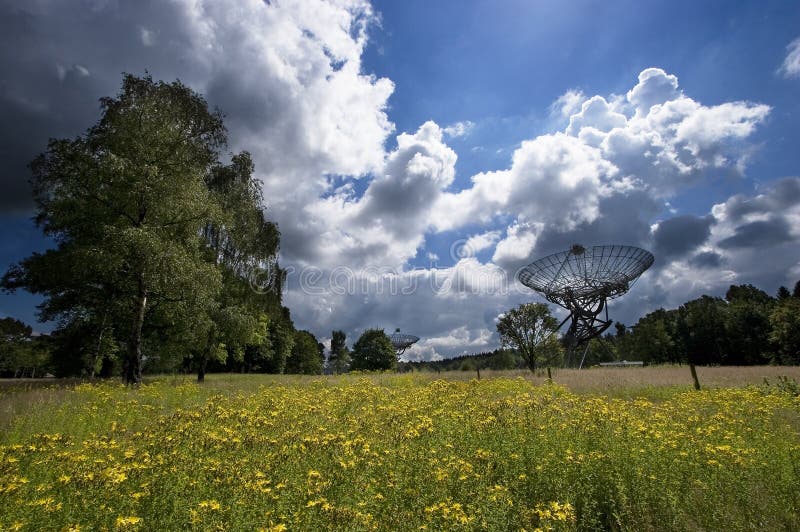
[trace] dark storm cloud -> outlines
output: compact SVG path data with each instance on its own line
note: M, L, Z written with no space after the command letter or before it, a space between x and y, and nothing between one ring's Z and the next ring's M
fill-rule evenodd
M740 195L733 196L726 203L726 212L731 221L737 221L749 214L777 212L800 203L800 177L788 177L770 184L770 188L765 193L751 197Z
M0 189L2 193L0 197L0 213L5 213L28 210L32 205L31 191L28 183L28 164L36 152L42 148L47 138L37 133L41 128L42 117L11 104L0 95L0 115L2 119L0 127L0 160L4 161L0 169ZM12 128L11 123L17 126Z
M427 157L431 156L424 146L414 146L410 149L399 151L387 166L385 177L372 182L365 195L365 207L359 216L357 222L366 226L379 221L392 231L403 237L408 237L418 232L417 222L409 223L409 219L415 221L432 206L441 186L427 174L415 174L407 169L416 156Z
M27 164L45 149L48 138L73 137L82 133L99 118L99 97L116 94L123 70L141 74L148 68L155 73L168 63L170 54L167 50L144 46L141 39L141 29L148 20L157 21L151 5L145 3L113 5L66 3L23 3L11 4L3 2L0 6L0 152L3 163L0 169L0 214L28 210L32 207ZM170 9L166 4L158 7L162 14ZM180 32L171 32L173 40ZM170 70L169 76L175 77L174 70Z
M177 2L142 1L132 2L68 2L7 4L0 0L0 153L3 163L0 173L0 184L4 193L0 199L0 213L31 208L28 162L45 149L48 138L73 137L83 133L99 119L99 98L114 95L119 91L123 72L141 75L148 71L155 79L170 81L178 79L204 94L212 107L218 107L225 115L233 146L254 149L252 145L242 146L240 140L264 135L267 126L278 128L282 142L270 157L258 157L258 171L264 173L297 157L296 149L303 134L292 113L287 91L277 87L275 80L247 69L254 67L235 54L242 52L235 46L240 36L219 31L210 37L203 34L192 19L191 6ZM232 60L225 66L214 65L206 53L213 37L214 45L228 50Z
M773 294L778 286L793 283L800 265L798 261L800 241L793 235L798 212L797 178L789 178L765 184L756 195L739 194L711 208L714 222L711 226L711 234L703 246L703 251L687 253L685 262L680 256L643 276L645 282L640 282L632 292L620 300L621 308L635 317L658 307L675 308L687 301L703 295L723 296L731 284L751 284ZM641 303L629 299L638 291L644 296Z
M288 136L287 143L298 143L300 137L303 133L298 124L292 122L291 104L289 95L282 91L274 90L263 85L267 80L260 79L256 80L240 79L236 84L229 81L241 75L233 68L221 72L210 81L206 90L207 98L223 109L226 116L226 123L233 131L241 128L243 132L258 133L263 129L265 124L271 124L280 123L288 128L283 130Z
M736 227L734 235L726 238L719 242L719 246L724 249L754 247L759 248L772 246L793 240L788 223L782 218L772 218L768 220L751 222Z
M95 94L99 92L91 79L72 69L65 72L63 79L59 80L55 73L51 76L36 76L36 84L59 85L59 90L50 95L38 96L23 90L16 90L5 84L0 88L0 114L3 118L0 124L0 159L4 162L0 169L0 182L3 192L0 198L0 213L27 210L33 205L28 180L30 176L28 165L35 156L44 151L50 138L72 137L84 131L99 117L99 104Z
M660 208L660 204L644 191L634 190L612 194L599 200L599 210L602 214L592 222L585 222L568 231L555 225L546 225L536 241L536 245L532 255L520 260L497 262L512 274L525 265L538 258L562 251L577 243L587 246L621 244L647 247L650 231L648 220L655 216Z
M800 203L800 177L788 177L778 181L771 185L771 192L770 196L776 199L774 208L786 208Z
M710 216L699 217L692 215L682 215L664 221L659 224L653 236L654 244L654 253L663 260L682 257L706 241L710 235L710 230L714 219Z
M723 258L719 253L711 251L697 253L688 260L689 265L696 268L717 268L721 266Z

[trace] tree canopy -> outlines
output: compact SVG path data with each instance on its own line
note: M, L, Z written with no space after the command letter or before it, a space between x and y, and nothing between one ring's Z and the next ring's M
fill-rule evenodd
M775 362L786 364L800 364L800 297L792 297L780 301L775 305L769 316L772 327L769 338L773 343L776 351Z
M368 371L379 370L387 370L395 368L397 364L397 359L395 350L389 338L382 329L369 329L364 331L355 343L351 355L351 369Z
M556 334L558 322L551 314L547 305L540 303L526 303L505 313L497 322L497 328L503 346L515 349L520 353L532 371L557 359L561 355L563 350Z
M279 282L274 297L257 299L245 286L250 269L267 264L277 252L278 229L264 218L260 190L252 176L252 163L247 153L234 155L227 166L219 160L227 140L220 111L210 111L204 98L179 82L167 83L125 74L119 95L101 99L102 118L83 135L73 139L51 140L45 152L31 163L37 225L56 242L56 248L28 257L10 269L2 279L5 290L23 288L46 297L39 311L42 320L58 320L57 338L77 339L88 365L98 366L98 360L115 352L114 346L123 344L123 377L128 384L141 382L143 361L156 365L175 352L193 352L202 372L208 358L243 352L243 346L265 337L267 316L280 306Z
M287 360L285 372L296 374L321 374L323 369L324 361L324 354L319 348L319 344L313 334L304 330L294 332L294 340L290 355Z

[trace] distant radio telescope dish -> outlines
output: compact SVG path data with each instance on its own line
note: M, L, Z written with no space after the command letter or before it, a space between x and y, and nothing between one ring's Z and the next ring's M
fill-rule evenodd
M516 276L522 284L544 295L547 300L566 309L570 313L558 328L571 319L567 335L568 351L567 364L576 346L602 334L613 322L608 318L607 301L621 296L626 293L641 274L653 264L654 256L646 250L631 246L613 245L595 246L589 249L575 243L569 250L546 256L527 265ZM605 320L599 316L605 309Z
M401 333L398 327L393 334L389 336L391 342L395 350L398 357L402 355L404 351L419 340L419 337L413 335Z

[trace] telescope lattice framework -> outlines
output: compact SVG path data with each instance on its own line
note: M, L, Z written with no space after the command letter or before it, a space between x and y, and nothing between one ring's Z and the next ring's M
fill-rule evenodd
M419 337L409 334L401 333L398 327L393 334L389 336L391 342L395 350L398 357L403 354L405 350L415 343L419 341Z
M519 281L526 286L543 294L547 300L566 309L570 313L558 328L571 319L567 335L570 352L578 345L602 334L613 322L608 318L607 301L621 296L626 293L644 271L654 263L654 256L649 252L638 247L619 245L604 245L587 248L577 244L568 250L543 257L524 267L518 274ZM605 310L605 320L599 316Z

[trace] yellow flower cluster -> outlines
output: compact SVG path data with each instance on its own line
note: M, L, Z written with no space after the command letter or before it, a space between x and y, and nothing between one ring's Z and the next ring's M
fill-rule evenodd
M575 521L575 512L573 506L569 503L562 504L556 501L553 501L548 504L537 504L534 510L534 512L540 521L539 528L551 528L553 522L558 523L570 523Z
M66 399L15 420L0 440L0 530L162 529L303 530L573 530L586 528L639 530L732 529L799 529L800 483L800 399L787 393L756 388L674 392L668 398L627 400L573 393L556 385L534 386L526 380L502 378L467 382L430 381L420 377L380 375L304 380L286 377L212 376L204 386L163 381L133 389L107 384L83 384L67 392Z
M457 502L453 502L449 497L446 501L440 502L425 508L425 512L435 517L441 517L445 522L450 521L456 524L466 525L475 520L475 516L471 516L467 515L462 504Z

